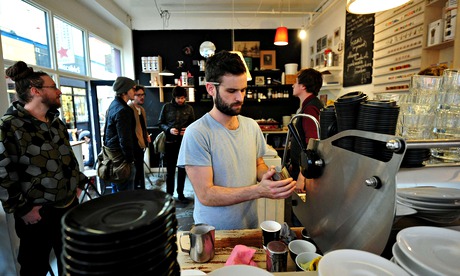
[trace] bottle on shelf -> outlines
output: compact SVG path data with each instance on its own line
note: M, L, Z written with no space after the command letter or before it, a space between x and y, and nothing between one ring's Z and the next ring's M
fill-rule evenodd
M188 73L186 72L182 72L181 75L181 85L183 86L187 86L188 84Z

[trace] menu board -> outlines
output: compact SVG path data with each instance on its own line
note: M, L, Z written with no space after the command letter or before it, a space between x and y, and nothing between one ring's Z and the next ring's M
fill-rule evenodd
M352 14L347 12L346 17L345 45L343 79L343 87L367 84L372 83L373 52L374 32L374 23L375 21L374 14L366 15L360 15Z

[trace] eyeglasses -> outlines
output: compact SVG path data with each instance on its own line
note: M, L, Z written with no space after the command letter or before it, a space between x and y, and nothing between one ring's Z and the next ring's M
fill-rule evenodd
M45 88L50 88L55 90L59 88L55 85L52 86L30 86L30 88L33 87L40 89Z

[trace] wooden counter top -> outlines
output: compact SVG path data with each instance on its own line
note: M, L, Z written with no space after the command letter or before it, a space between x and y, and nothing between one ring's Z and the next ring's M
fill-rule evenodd
M215 235L215 255L213 259L206 263L196 263L190 259L189 255L181 251L180 246L178 241L178 254L177 259L182 270L197 269L202 271L208 273L224 266L234 247L239 244L254 248L257 250L254 255L253 259L257 264L259 268L266 269L266 258L265 251L262 246L262 234L261 229L246 229L244 230L216 230ZM295 272L296 267L290 256L288 256L288 271ZM296 234L300 239L302 227L293 227L292 229ZM182 241L183 248L189 248L189 240L185 236ZM300 273L303 275L308 272L297 272L298 273L275 273L275 275L296 274ZM179 240L182 231L177 232L177 239ZM310 272L306 275L317 275L317 272Z

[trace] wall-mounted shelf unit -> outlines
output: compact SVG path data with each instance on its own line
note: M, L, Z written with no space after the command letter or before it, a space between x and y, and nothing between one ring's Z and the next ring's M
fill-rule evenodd
M457 15L457 7L446 7L447 0L435 0L426 2L425 9L424 24L426 31L424 32L422 56L422 61L421 63L422 69L436 64L445 63L451 68L460 68L460 20ZM444 26L441 29L442 42L434 45L428 46L429 29L429 24L441 18ZM448 14L452 13L452 18L456 18L455 22L449 22L455 24L452 28L456 30L453 39L444 39L443 35L446 28Z
M417 73L421 67L422 47L424 38L425 28L424 24L425 4L425 0L413 0L399 8L390 10L376 14L375 19L374 48L373 81L375 89L374 93L404 93L408 91L411 76Z
M323 77L323 84L321 88L321 91L326 90L339 90L342 88L342 84L341 80L342 78L341 73L343 68L338 66L334 66L330 67L318 67L315 69L322 73Z

